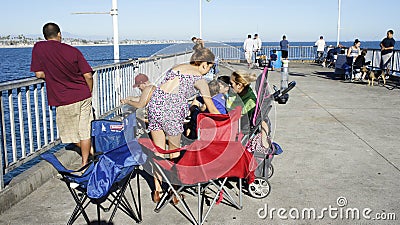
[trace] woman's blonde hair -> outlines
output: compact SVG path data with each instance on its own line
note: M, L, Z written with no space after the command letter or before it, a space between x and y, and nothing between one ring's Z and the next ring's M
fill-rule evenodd
M256 74L248 72L249 71L241 70L237 70L232 73L233 79L236 83L241 83L244 87L250 85L251 82L254 82L257 78Z

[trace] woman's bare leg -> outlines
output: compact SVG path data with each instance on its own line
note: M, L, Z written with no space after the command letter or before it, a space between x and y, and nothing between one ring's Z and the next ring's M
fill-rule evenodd
M154 144L159 147L163 149L165 149L165 142L166 140L164 132L161 130L157 130L155 131L151 131L151 135L153 139ZM153 171L154 173L154 179L155 187L155 191L161 192L162 190L161 186L162 178L157 172Z
M179 148L180 148L181 135L176 135L178 136L168 136L168 148L169 150L173 150ZM180 153L178 152L174 153L172 153L170 154L170 158L175 158L179 157Z
M81 155L82 159L81 166L85 166L88 162L89 155L91 150L91 139L86 139L88 140L82 140L78 143L76 143L77 146L81 148Z

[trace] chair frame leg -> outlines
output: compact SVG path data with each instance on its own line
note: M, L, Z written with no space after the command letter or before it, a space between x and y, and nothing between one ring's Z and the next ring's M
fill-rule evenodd
M127 182L126 180L114 194L114 192L110 193L112 200L108 196L106 200L111 204L107 207L103 207L100 203L96 203L97 219L99 225L101 222L101 209L104 211L108 211L113 208L111 215L108 220L108 223L112 223L112 221L116 213L117 209L121 209L124 213L133 219L136 223L140 223L142 220L141 205L140 190L139 175L138 170L136 167L127 178ZM90 203L88 196L84 192L71 188L69 182L65 182L76 204L75 208L67 224L72 225L79 217L82 214L87 224L91 224L89 217L86 212L85 208L86 209ZM135 196L133 192L133 189L130 183L133 174L137 175L136 181L138 192L137 199L138 197L138 205L137 205ZM125 192L129 185L130 190L136 211L136 215L134 210L125 195Z
M197 220L190 209L184 200L178 193L189 186L183 185L176 189L169 179L165 172L161 168L161 166L154 162L151 162L153 168L158 174L162 176L164 182L168 184L168 190L161 196L161 200L157 204L154 210L156 213L160 212L162 208L170 202L171 198L175 195L179 200L182 204L184 211L175 206L174 207L186 218L193 224L200 225L204 224L209 214L221 195L233 206L238 209L242 209L243 204L242 193L242 179L239 179L239 202L236 201L228 191L230 191L224 186L229 178L225 178L214 180L210 180L208 184L197 183L196 186L192 185L189 187L197 187L197 192L192 192L197 195L197 205L198 209L197 216ZM213 198L212 202L205 213L203 213L203 209L205 197L205 189L210 189L215 195ZM217 188L216 191L209 188L210 184Z
M169 187L167 192L163 194L160 201L156 206L157 207L153 210L158 213L170 200L173 196L174 195L177 197L180 202L182 202L182 205L187 214L188 215L184 214L184 216L190 220L193 224L199 224L198 222L193 215L191 211L187 205L183 200L179 194L178 193L185 187L181 187L177 190L175 190L175 189L164 172L163 171L158 164L154 163L152 163L154 169L155 168L163 178L168 185ZM168 191L172 191L174 193L171 195L169 195Z
M85 210L89 204L89 202L85 203L88 199L87 195L83 193L81 194L84 196L80 197L79 196L76 190L70 187L70 183L66 182L67 187L69 190L76 204L75 208L72 214L69 219L68 223L66 224L70 225L74 223L79 217L80 214L82 214L87 224L90 224L90 220Z

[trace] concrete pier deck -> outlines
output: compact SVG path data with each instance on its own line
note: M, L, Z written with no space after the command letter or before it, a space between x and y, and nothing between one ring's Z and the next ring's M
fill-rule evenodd
M400 89L390 89L377 86L371 87L358 83L346 83L336 78L332 70L307 63L292 63L290 65L290 80L295 80L298 84L290 93L290 99L286 105L275 104L270 116L273 122L274 140L282 146L284 153L274 158L273 163L276 172L270 180L272 188L270 195L263 199L255 199L245 195L242 211L223 204L215 205L205 224L400 224ZM63 182L54 177L14 206L0 215L0 224L66 224L74 207L73 200ZM143 210L143 224L189 224L189 222L171 206L165 207L159 214L153 211L155 205L151 200L149 187L143 178L141 182ZM132 224L135 223L122 213L118 213L113 224ZM279 86L280 72L272 70L269 74L269 83ZM245 69L245 64L230 64L233 69ZM186 200L191 205L195 204L196 198L188 196ZM89 209L90 217L95 218L95 207ZM316 218L308 218L308 214L314 210ZM76 224L85 224L84 219L79 219ZM257 74L262 70L253 69ZM226 69L220 73L229 73Z

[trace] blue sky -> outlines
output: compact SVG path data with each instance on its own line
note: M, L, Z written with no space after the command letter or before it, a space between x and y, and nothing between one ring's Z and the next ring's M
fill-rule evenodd
M283 34L287 35L289 41L315 41L320 35L324 35L326 41L336 41L338 9L338 0L258 0L254 1L246 0L202 0L202 35L203 39L213 41L243 41L248 34L258 33L263 41L279 41ZM85 37L113 37L112 20L111 15L72 15L73 12L105 12L110 11L112 4L110 0L14 0L12 1L2 1L2 12L0 16L0 35L16 34L41 34L42 25L50 21L58 23L63 31ZM199 36L199 0L118 0L120 39L188 40L193 36ZM385 36L388 29L393 29L395 40L399 30L400 12L400 0L342 0L341 15L341 41L350 41L356 38L365 41L379 41Z

